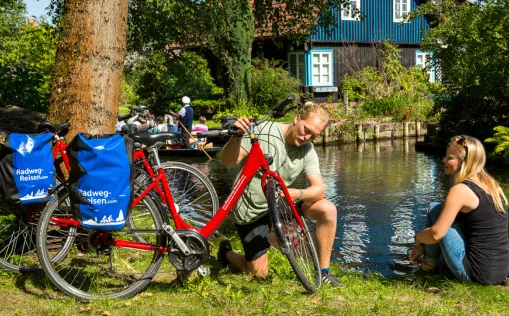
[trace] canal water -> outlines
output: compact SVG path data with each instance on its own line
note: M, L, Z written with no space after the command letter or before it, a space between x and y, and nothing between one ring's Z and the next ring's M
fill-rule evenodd
M432 201L443 200L450 186L452 179L443 173L442 157L414 151L416 138L403 139L332 146L316 146L326 190L325 196L338 207L338 223L332 258L347 269L376 272L386 275L404 274L414 269L407 260L409 251L413 248L414 233L424 227L427 205ZM202 158L182 160L199 168L211 179L222 203L230 192L236 170L225 168L216 160L206 161ZM488 170L502 185L505 192L509 193L509 170L487 166ZM294 186L304 185L304 178L300 178Z

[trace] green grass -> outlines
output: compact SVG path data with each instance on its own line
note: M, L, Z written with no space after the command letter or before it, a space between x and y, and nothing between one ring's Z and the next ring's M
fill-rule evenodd
M258 315L262 314L277 315L287 314L296 315L362 315L366 314L405 315L439 315L506 314L509 303L509 295L502 287L463 284L437 276L416 276L385 278L375 273L365 274L344 271L336 265L333 270L347 287L336 289L325 286L314 294L306 294L294 275L285 258L278 252L272 250L269 254L271 263L270 276L264 280L258 280L249 275L235 273L227 269L220 269L216 261L211 259L211 275L203 278L193 273L184 285L174 284L175 272L166 259L160 272L155 279L145 290L134 297L115 300L99 300L86 303L76 301L56 291L42 273L16 274L0 272L0 308L4 315L103 315ZM234 239L234 248L239 249L239 241ZM214 254L218 249L211 249Z

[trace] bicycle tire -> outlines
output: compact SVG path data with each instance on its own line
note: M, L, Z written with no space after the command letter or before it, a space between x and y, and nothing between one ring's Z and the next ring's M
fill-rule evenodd
M169 161L161 164L161 167L164 171L175 203L181 219L188 223L191 227L200 229L204 227L216 213L219 208L219 199L214 187L210 180L200 170L193 166L180 162ZM151 177L142 168L136 179L137 181L147 187L150 182ZM159 200L165 206L165 201ZM168 216L171 217L171 215L168 208Z
M74 240L72 249L66 253L66 257L56 262L51 261L52 253L48 246L51 238L55 238L56 234L52 234L50 240L48 232L53 230L60 231L60 226L53 224L59 218L74 218L70 209L59 209L57 203L52 200L46 207L41 217L37 230L37 249L41 265L49 280L60 290L66 294L79 300L86 301L101 298L120 298L134 295L145 288L156 274L164 258L164 253L157 251L110 246L111 257L104 253L107 249L96 243L103 231L91 230L79 226L75 229L88 236L86 243L81 245ZM136 216L137 208L145 207L152 216L152 222L136 221L136 228L148 230L143 236L144 240L150 240L152 245L158 247L167 247L166 237L160 233L163 222L168 219L158 209L148 194L130 214ZM123 240L137 240L131 236L129 230L124 230L109 232L116 237L121 236ZM63 236L68 239L73 236ZM113 263L110 267L110 257Z
M287 201L279 196L279 184L274 180L268 179L266 190L269 213L281 252L286 256L296 275L299 280L308 292L313 293L321 286L321 272L317 254L313 239L305 221L301 214L299 215L304 225L304 229L300 227Z
M37 203L26 205L14 205L5 203L8 205L6 213L0 214L0 268L10 272L19 273L38 271L41 269L36 249L36 228L39 216L45 204L43 203ZM59 260L60 257L68 251L69 243L62 243L60 247L60 254L56 255L54 260ZM59 204L62 200L62 195L58 193ZM11 209L16 207L17 211Z

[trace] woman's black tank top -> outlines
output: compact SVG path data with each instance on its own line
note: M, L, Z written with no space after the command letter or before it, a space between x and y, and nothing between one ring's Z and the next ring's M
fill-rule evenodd
M479 186L475 183L470 181L463 181L462 183L468 186L476 195L479 199L479 204L477 208L468 213L458 213L458 220L465 233L466 253L463 262L469 276L472 281L486 284L499 284L508 276L509 270L509 247L507 207L505 207L506 213L501 213L496 210L492 197L488 194Z

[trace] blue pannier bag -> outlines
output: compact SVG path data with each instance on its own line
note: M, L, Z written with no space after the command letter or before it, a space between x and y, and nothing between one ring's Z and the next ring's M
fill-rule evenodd
M6 137L5 144L0 145L0 190L5 200L9 202L25 204L45 202L49 199L48 190L55 186L55 173L54 160L52 152L52 141L53 135L50 133L44 133L36 135L12 133Z
M133 199L133 169L132 165L133 155L133 141L129 138L119 134L107 135L93 135L79 132L69 145L68 149L71 168L69 179L70 198L73 212L76 217L84 227L92 229L109 230L115 230L122 229L125 225L125 221L131 210Z

